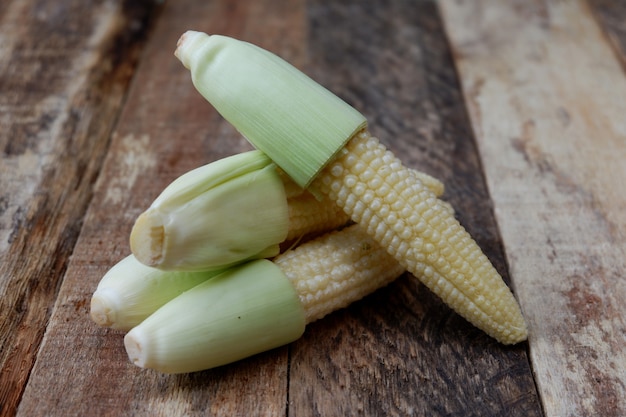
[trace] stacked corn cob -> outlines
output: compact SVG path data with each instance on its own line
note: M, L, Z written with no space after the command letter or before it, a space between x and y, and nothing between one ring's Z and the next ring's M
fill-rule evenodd
M279 58L251 45L224 37L188 31L181 39L176 54L190 71L197 89L260 150L224 159L187 173L172 183L138 219L130 236L133 254L108 271L92 297L92 318L100 325L129 330L124 342L133 363L167 372L189 372L221 365L295 340L302 334L305 325L386 285L407 269L462 316L504 344L516 343L526 339L526 327L517 302L490 262L454 217L452 209L440 199L444 184L424 174L408 169L367 132L365 119L356 111ZM299 238L329 232L299 245ZM286 242L297 247L279 254ZM350 220L357 223L339 230Z
M277 184L284 194L262 208L271 212L282 213L279 223L288 225L285 237L273 239L274 235L256 231L258 240L272 247L282 238L287 242L326 232L321 236L286 251L274 258L273 267L263 260L251 261L237 268L218 263L219 257L232 252L238 241L218 242L208 229L201 237L198 231L172 227L190 217L207 224L221 213L206 208L219 206L224 192L206 186L207 181L220 183L226 164L234 169L245 161L267 159L261 152L253 151L224 159L187 173L172 183L138 219L131 234L132 245L150 266L143 264L136 255L129 255L112 268L102 279L92 297L91 315L96 324L130 332L124 338L128 354L137 365L174 373L195 371L221 365L293 341L301 335L305 325L357 300L392 281L403 272L403 268L355 224L339 230L349 218L327 199L319 199L296 185L272 165L259 164L257 175L266 175L280 181L261 180L250 190L248 180L242 189L234 182L229 182L230 192L247 196L246 200L272 191L258 184ZM178 269L172 266L175 257L170 252L171 240L191 249L188 253L203 252L204 256L180 257ZM443 193L443 184L425 174L414 172L437 193ZM197 342L211 350L189 349ZM208 340L202 335L214 338L216 334L228 334L232 336ZM254 334L263 334L263 339L254 339ZM176 254L185 253L179 248L173 248ZM255 215L261 206L257 201ZM204 317L213 317L208 324ZM232 334L241 339L233 340Z
M527 337L526 326L517 303L507 286L476 244L435 195L393 155L368 133L366 119L353 108L278 57L251 44L222 36L189 31L181 37L175 54L190 71L193 83L201 94L256 147L264 152L299 185L334 201L359 224L402 265L462 316L503 343L515 343ZM272 106L265 105L271 100Z

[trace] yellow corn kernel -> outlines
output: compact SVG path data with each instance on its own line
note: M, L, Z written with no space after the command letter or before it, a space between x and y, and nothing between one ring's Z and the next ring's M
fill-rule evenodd
M332 230L344 225L349 221L349 216L333 201L323 196L318 197L301 188L279 170L280 177L283 183L288 200L289 230L285 242L292 242L304 236ZM411 170L411 174L421 181L438 197L444 193L444 184L435 178L422 172ZM449 211L453 209L448 205Z
M454 217L446 206L388 150L365 130L352 138L335 159L314 180L312 187L336 202L357 223L409 271L440 297L452 308L473 324L506 345L519 342L527 338L527 329L519 307L513 295L498 273L474 241Z
M322 199L318 199L307 191L296 197L288 199L289 229L286 241L288 242L296 240L308 234L313 234L332 230L346 224L349 220L348 215L332 201L326 198Z
M352 225L342 230L330 233L301 245L276 257L274 261L292 283L304 308L307 323L317 320L334 311L347 306L391 282L404 272L404 268L357 225Z

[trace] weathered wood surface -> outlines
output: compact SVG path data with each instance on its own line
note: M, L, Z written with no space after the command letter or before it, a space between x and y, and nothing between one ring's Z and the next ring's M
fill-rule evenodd
M617 361L623 357L623 314L618 311L624 265L616 258L624 241L624 203L619 176L607 177L610 168L619 173L624 143L623 106L624 73L615 68L624 44L624 9L617 0L594 2L593 10L607 32L606 38L584 4L561 2L532 7L466 2L444 2L442 20L435 2L214 1L140 2L45 2L14 0L0 3L0 297L0 414L9 416L128 415L172 416L183 415L496 415L551 416L574 415L598 408L607 415L623 415L623 369ZM96 327L88 317L89 299L103 273L128 253L128 234L135 218L172 179L195 166L251 148L193 89L187 72L172 55L178 36L188 28L225 34L256 43L287 58L361 110L369 118L371 130L408 165L442 178L460 219L508 281L509 271L531 325L531 343L504 348L456 316L409 275L348 308L311 325L300 341L231 365L188 375L164 375L134 367L126 358L121 333ZM507 84L511 75L535 76L544 72L551 76L529 92L532 83ZM558 45L582 68L556 68ZM515 54L527 47L539 56L523 62ZM478 76L498 79L496 86L475 83ZM494 49L500 53L482 63L477 57ZM558 104L539 118L533 111ZM581 149L562 146L564 136ZM594 61L601 78L587 71ZM511 27L526 35L517 40ZM547 266L550 274L534 275Z
M621 22L621 26L608 25L613 48L588 5L578 1L510 4L488 0L477 2L442 1L444 16L466 98L515 287L530 328L530 353L538 387L546 415L562 416L587 415L620 416L626 414L626 316L623 307L626 296L626 187L626 79L623 66L624 12L622 6L621 19L610 13L606 4L594 5L604 23Z
M10 415L17 405L33 364L63 277L78 236L109 141L110 134L126 93L146 26L141 22L150 15L151 4L115 4L108 2L65 1L61 4L31 1L8 1L0 6L0 341L0 413Z

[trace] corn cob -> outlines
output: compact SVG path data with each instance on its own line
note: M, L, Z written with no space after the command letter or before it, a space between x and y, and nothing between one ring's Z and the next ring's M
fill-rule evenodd
M90 313L92 320L101 326L122 330L128 330L138 324L164 304L189 289L219 274L224 269L194 270L190 271L182 270L160 269L146 265L131 254L111 268L100 281L96 290L92 296ZM347 215L328 199L316 199L309 192L302 190L287 199L289 228L286 241L295 241L304 236L326 232L346 224L348 220ZM290 181L286 177L284 181ZM234 228L238 226L230 224Z
M123 330L128 330L138 324L163 305L183 292L219 274L222 270L196 271L167 271L147 266L137 260L135 256L129 255L111 268L100 281L91 299L91 319L100 326ZM286 241L296 242L302 237L330 231L348 223L348 216L337 206L328 199L317 199L311 193L298 187L288 177L282 179L286 189L291 190L288 194L289 229ZM413 175L424 177L431 189L438 195L443 192L443 184L437 180L422 173L414 172ZM318 258L324 259L336 256L328 251L328 246L319 243L307 247L318 247ZM278 263L283 257L291 259L290 252L275 259ZM288 262L284 268L289 269ZM313 258L310 254L311 261L313 265Z
M130 243L131 249L136 258L145 265L165 270L194 271L220 270L246 259L270 257L278 254L279 244L296 240L308 234L315 234L340 227L349 220L345 212L327 198L317 198L297 185L283 173L260 151L251 151L225 158L187 172L168 185L145 212L138 217L131 232ZM425 174L413 171L412 175L422 178L437 193L443 193L443 183Z
M374 138L367 133L365 118L348 105L281 59L253 45L225 37L189 31L179 41L176 55L191 72L193 83L201 94L255 146L264 152L299 185L329 197L359 224L403 266L412 273L463 317L502 343L510 344L522 341L527 337L526 326L518 304L509 289L478 246L434 194ZM311 158L303 162L298 159L310 154Z
M335 231L301 245L274 258L274 262L292 283L304 308L306 324L322 318L332 312L345 307L389 283L404 272L403 268L381 247L364 232L359 225L351 225L341 231Z
M518 306L512 294L498 273L470 236L453 216L449 215L439 199L411 175L398 159L365 130L348 142L337 158L328 165L313 182L312 186L334 201L405 267L446 303L473 324L501 342L507 344L520 342L526 338L526 327Z
M102 278L92 296L90 313L92 320L100 326L123 330L128 330L142 321L164 304L189 289L219 274L224 270L217 269L192 271L166 270L148 266L141 262L131 254L112 267ZM289 230L285 241L296 241L305 236L329 231L346 224L348 220L347 215L328 199L317 199L307 192L303 190L287 200L289 217Z
M279 255L274 261L256 260L230 269L174 298L130 331L123 340L130 359L136 365L169 373L193 372L222 365L292 342L301 336L307 324L348 305L392 281L404 271L400 265L355 224L340 231L330 233Z
M131 232L130 241L131 250L137 259L145 265L165 270L192 271L220 270L248 259L271 257L279 254L279 244L287 240L293 240L310 233L317 233L344 225L348 220L347 215L328 199L316 199L293 183L287 176L280 174L276 167L265 155L258 151L251 151L225 158L185 173L166 187L149 208L138 217Z

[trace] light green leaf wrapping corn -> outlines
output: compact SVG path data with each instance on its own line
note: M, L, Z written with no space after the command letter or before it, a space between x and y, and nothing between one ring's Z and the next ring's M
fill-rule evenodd
M250 151L216 161L183 174L163 190L148 209L138 217L132 230L130 239L131 249L136 258L145 265L165 270L201 271L224 268L251 258L262 258L274 256L278 253L280 244L286 241L294 241L308 234L323 232L344 225L348 220L347 215L330 200L316 198L298 186L288 177L281 173L261 151ZM437 181L433 180L433 186L437 187Z
M168 270L200 270L221 269L247 259L274 256L279 252L279 243L286 239L289 227L287 201L283 184L276 171L276 167L262 152L252 151L222 159L184 174L167 187L137 220L131 233L130 244L133 254L144 264Z
M185 35L185 52L177 56L187 68L210 56L212 65L204 66L202 76L192 78L197 89L213 103L220 103L220 113L228 120L246 137L264 137L256 143L257 148L269 155L275 155L275 162L286 171L297 184L305 188L316 174L353 134L365 127L367 121L361 114L284 61L277 62L274 55L254 45L243 42L233 42L231 38L217 35L209 37L201 33L189 31ZM215 63L226 62L251 54L256 57L242 65L215 65ZM292 152L292 130L299 126L299 138L300 146L296 152ZM231 96L246 95L246 100L232 105ZM256 112L258 105L266 106L272 112ZM281 100L267 100L267 91L277 98ZM232 77L238 79L241 84L234 84L227 81ZM268 67L280 67L280 71L267 71ZM281 121L279 126L272 121L278 117Z
M527 338L527 328L517 301L498 273L477 245L440 200L417 177L365 130L364 124L347 104L340 106L326 105L325 101L336 103L335 96L320 86L311 85L311 80L274 55L233 39L190 31L184 34L179 42L176 55L191 72L193 82L201 94L255 146L264 151L282 169L300 184L309 185L313 192L325 195L338 204L354 221L358 223L401 264L463 317L502 343L517 343ZM324 162L314 162L321 169L304 171L295 168L288 162L297 155L306 157L312 143L335 149L324 154L329 156ZM340 119L343 113L348 127L342 132L353 131L341 139L325 127L327 118ZM315 107L314 117L305 117L298 111L289 116L288 108L310 108ZM263 130L256 130L257 120L262 120ZM301 84L313 92L302 94ZM247 73L246 68L255 68L254 73ZM282 78L289 80L281 85Z
M136 365L169 373L193 372L226 364L295 340L302 334L305 325L358 300L392 281L402 273L403 268L355 224L340 231L332 232L308 242L275 258L273 263L266 260L258 260L230 269L214 278L198 285L167 303L126 335L125 346L130 359Z
M186 272L182 271L165 271L146 266L138 261L134 256L130 255L119 262L108 271L101 280L92 296L90 314L93 321L101 326L127 331L138 324L163 305L184 292L217 275L219 271Z
M217 367L292 342L301 336L305 327L305 318L303 308L293 287L276 266L268 260L256 260L229 269L215 277L200 284L170 301L130 331L124 338L125 347L132 362L141 367L150 368L169 373L184 373Z

